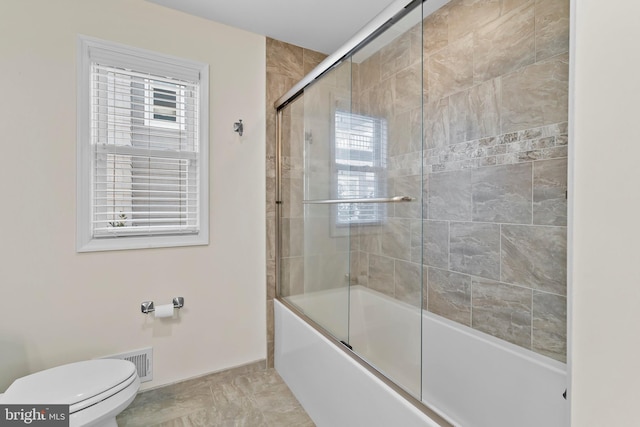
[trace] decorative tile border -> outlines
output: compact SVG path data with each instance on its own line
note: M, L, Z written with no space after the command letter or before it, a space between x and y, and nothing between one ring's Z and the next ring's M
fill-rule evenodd
M426 150L426 154L423 161L426 173L434 173L466 169L470 169L507 164L512 164L567 157L567 122L550 125L474 140Z

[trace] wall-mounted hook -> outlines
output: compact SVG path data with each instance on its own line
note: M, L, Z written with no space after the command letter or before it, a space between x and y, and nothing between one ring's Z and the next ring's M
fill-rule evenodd
M243 126L242 119L239 119L239 121L234 123L234 131L238 133L241 137L243 134Z

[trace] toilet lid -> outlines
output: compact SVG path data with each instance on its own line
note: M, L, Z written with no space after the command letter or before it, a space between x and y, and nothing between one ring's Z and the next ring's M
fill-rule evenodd
M129 385L137 375L135 365L129 361L113 359L98 359L73 363L38 372L15 380L2 397L2 404L18 403L23 404L63 404L71 406L70 413L75 412L109 397Z

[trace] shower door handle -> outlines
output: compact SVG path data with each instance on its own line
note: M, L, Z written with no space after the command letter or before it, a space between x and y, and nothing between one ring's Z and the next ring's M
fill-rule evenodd
M331 199L309 200L303 200L302 203L305 204L330 204L353 203L391 203L410 202L415 200L415 198L410 196L397 196L385 198L369 198L347 199Z

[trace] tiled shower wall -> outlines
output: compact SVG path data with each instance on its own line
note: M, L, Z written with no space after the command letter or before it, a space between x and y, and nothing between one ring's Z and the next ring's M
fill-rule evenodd
M425 259L428 310L560 361L566 361L567 122L568 113L569 0L492 1L455 1L425 22L426 150L427 194L425 230Z
M426 19L421 40L419 26L409 31L361 63L352 65L353 112L384 118L388 124L388 195L422 195L422 203L389 205L388 218L382 226L351 227L351 282L366 286L465 325L562 361L566 360L566 218L569 0L455 0ZM275 294L275 209L275 116L272 103L322 59L322 55L268 39L267 44L267 171L269 359L272 363L272 300ZM297 237L305 231L301 215L290 212L283 219L285 283L294 288L304 272L291 266L302 259L304 249ZM302 184L296 197L294 171L283 180L286 196L302 198ZM304 130L289 130L303 139ZM327 288L341 285L327 282Z
M561 361L566 361L566 228L569 0L501 0L469 1L454 1L424 20L422 71L415 49L421 42L412 29L357 67L358 112L384 117L389 123L389 195L420 195L419 180L423 173L423 214L397 204L384 226L353 229L352 266L358 274L352 280L409 303L415 303L421 271L423 282L423 306L432 312ZM416 136L420 114L410 94L420 89L415 76L423 73L424 109L424 147Z
M275 233L276 224L275 207L276 145L276 118L274 103L326 57L326 55L269 38L266 39L266 116L267 120L266 139L266 190L267 198L266 202L267 232L267 367L273 367L273 348L274 339L273 300L276 294L275 268L276 264Z

